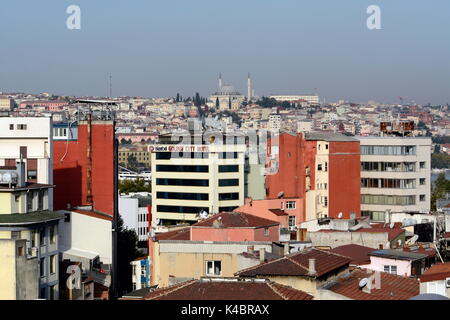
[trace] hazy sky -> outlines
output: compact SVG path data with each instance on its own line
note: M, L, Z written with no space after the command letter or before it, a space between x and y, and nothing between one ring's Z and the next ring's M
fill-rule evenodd
M221 71L225 81L246 95L246 73L252 73L256 95L309 93L318 87L318 93L329 101L339 99L362 101L398 102L398 96L421 103L450 103L450 0L341 0L225 0L166 0L162 1L140 0L127 1L87 0L3 0L0 12L0 91L48 92L71 95L95 95L104 96L108 94L108 73L113 75L113 95L160 96L174 96L178 91L184 96L191 96L198 90L203 97L217 89L217 75ZM72 4L81 6L81 30L70 30L66 28L67 7ZM368 6L373 4L381 6L381 30L368 30L366 24Z

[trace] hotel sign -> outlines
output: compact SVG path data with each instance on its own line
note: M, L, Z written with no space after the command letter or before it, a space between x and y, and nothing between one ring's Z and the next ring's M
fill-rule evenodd
M201 145L159 145L161 146L155 145L157 146L149 146L148 148L149 152L209 152L209 146Z

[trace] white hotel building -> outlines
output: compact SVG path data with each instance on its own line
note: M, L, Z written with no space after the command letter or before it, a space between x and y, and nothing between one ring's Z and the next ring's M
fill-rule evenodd
M244 180L245 144L242 136L229 136L225 138L202 138L199 142L188 144L170 142L149 147L151 153L152 173L152 222L159 218L162 223L174 224L183 221L198 221L200 212L204 211L210 215L224 211L230 211L244 204ZM164 143L164 138L159 140Z
M269 97L272 98L278 101L297 102L295 101L303 100L307 102L312 105L319 105L320 101L318 95L273 95Z
M425 213L430 211L431 175L431 138L392 137L358 137L361 148L361 211L362 215L370 216L373 221L389 221L385 214L389 209L391 213Z

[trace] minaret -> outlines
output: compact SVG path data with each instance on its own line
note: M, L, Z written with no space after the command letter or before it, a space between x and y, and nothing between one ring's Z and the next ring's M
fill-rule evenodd
M248 73L248 79L247 84L248 88L246 89L248 89L247 96L247 101L250 102L252 98L252 84L251 80L250 73Z
M221 91L223 84L222 77L221 73L219 73L219 91Z

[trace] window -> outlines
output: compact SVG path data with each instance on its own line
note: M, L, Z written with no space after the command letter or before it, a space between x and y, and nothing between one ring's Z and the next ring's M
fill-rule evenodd
M296 201L287 201L286 204L286 210L291 210L296 209Z
M397 266L393 265L384 265L384 272L390 273L393 274L397 274Z
M51 274L55 274L56 272L57 259L57 255L52 255L50 258L50 272Z
M426 183L426 179L424 178L420 178L420 185L425 185Z
M45 275L45 260L46 259L42 258L40 260L40 277L44 277Z
M209 276L221 276L221 261L206 261L206 275Z
M20 239L21 233L20 231L11 231L11 239L18 240L16 239Z
M45 228L42 228L39 233L40 242L40 246L45 246L46 243L45 238L46 235Z
M180 186L191 186L204 187L208 187L209 185L209 180L207 179L175 179L161 178L157 178L156 183L158 185Z
M325 144L325 149L328 150L329 149L329 145L327 144Z
M328 162L325 162L325 167L324 171L327 172L328 170Z
M231 172L239 172L239 165L219 165L219 171L220 173Z
M14 130L14 124L10 124L9 126L9 130Z
M145 265L141 265L141 276L146 276L146 266Z
M171 192L157 192L157 198L159 199L163 199L184 200L196 200L205 201L209 200L209 194L207 193L191 193Z
M156 167L156 171L161 172L202 172L206 173L209 172L209 167L206 165L157 165Z
M27 130L27 125L25 124L17 124L17 130Z
M288 226L291 227L295 227L296 223L296 217L294 216L289 216L288 219Z
M219 187L235 186L239 186L239 179L219 179Z
M18 256L24 256L24 248L23 246L19 246L18 249L18 254L17 252Z
M264 236L267 236L265 237L269 236L269 228L264 228Z
M40 211L44 209L44 192L45 194L44 190L39 190L38 193L38 210Z
M40 293L39 298L42 299L46 299L47 297L46 292L46 288L44 287L42 288L40 288Z
M426 195L420 195L420 200L421 202L426 201Z
M322 171L322 164L318 164L317 169L318 171Z
M55 244L56 242L56 226L52 226L49 228L50 236L49 234L50 240L50 244Z
M325 196L323 198L323 206L326 207L328 206L328 198L329 197Z
M29 212L33 211L33 204L34 192L30 191L27 195L26 198L27 196L27 212Z
M420 162L420 169L425 169L425 162Z
M49 287L50 291L50 300L56 300L57 291L55 290L57 290L57 286L55 285L53 285Z
M161 205L157 205L157 212L167 212L180 213L184 213L197 214L203 210L209 213L209 208L205 207L197 207L179 206Z
M219 201L239 200L239 193L219 193Z

